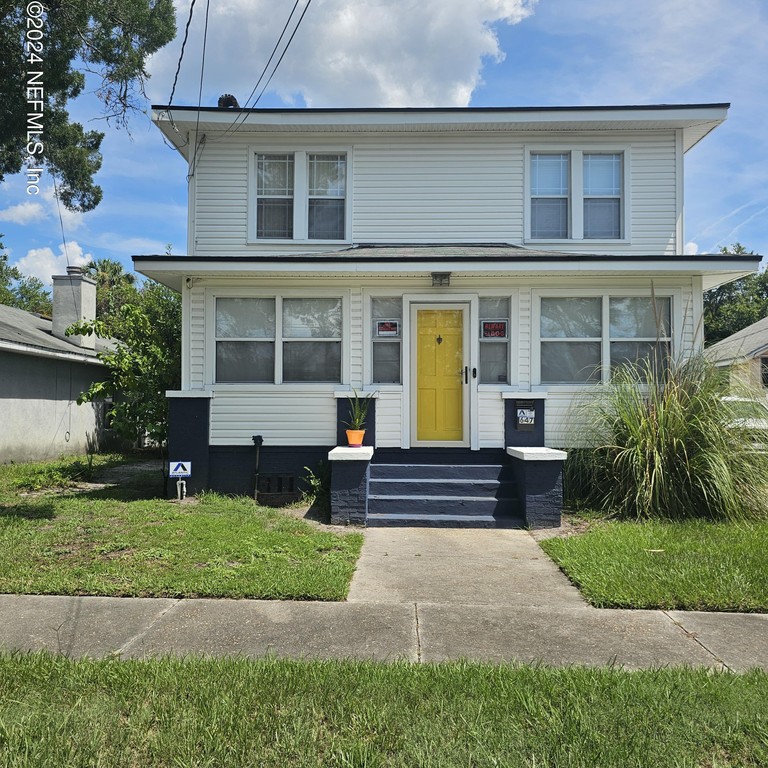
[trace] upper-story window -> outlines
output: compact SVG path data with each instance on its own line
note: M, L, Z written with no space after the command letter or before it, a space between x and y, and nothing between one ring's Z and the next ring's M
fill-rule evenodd
M528 238L534 240L614 240L624 238L626 229L625 214L625 152L572 150L567 152L534 151L529 154L529 215Z
M268 152L255 154L255 224L250 231L252 240L312 240L337 241L346 239L347 219L347 154L338 152L328 153L297 151L293 152Z

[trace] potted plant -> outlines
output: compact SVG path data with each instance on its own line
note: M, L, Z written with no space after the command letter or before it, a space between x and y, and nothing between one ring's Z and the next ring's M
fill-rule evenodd
M348 397L350 420L343 423L350 428L346 430L347 439L350 447L362 447L365 431L365 425L370 404L371 396L360 397L355 389L352 396Z

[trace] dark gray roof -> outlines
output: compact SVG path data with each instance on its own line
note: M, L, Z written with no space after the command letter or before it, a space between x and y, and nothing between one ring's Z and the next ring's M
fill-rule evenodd
M754 357L768 349L768 318L763 318L706 349L705 356L714 363L725 364L741 359Z
M6 342L18 347L21 352L32 353L36 350L43 352L67 353L81 357L91 357L95 358L97 353L112 347L111 343L100 339L96 340L96 350L85 349L70 341L55 337L52 333L52 321L42 316L15 308L0 304L0 342Z

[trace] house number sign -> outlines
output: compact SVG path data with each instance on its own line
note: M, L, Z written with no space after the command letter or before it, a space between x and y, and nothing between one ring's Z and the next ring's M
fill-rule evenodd
M482 338L495 338L506 339L508 322L507 320L484 320L482 323Z

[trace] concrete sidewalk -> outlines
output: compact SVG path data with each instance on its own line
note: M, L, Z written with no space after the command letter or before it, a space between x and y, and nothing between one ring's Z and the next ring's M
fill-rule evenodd
M489 661L539 662L556 665L620 665L630 669L681 664L742 671L756 666L768 670L768 615L649 611L602 610L589 607L527 532L517 530L369 529L347 603L237 600L190 600L0 595L0 649L47 650L73 656L138 658L166 654L190 654L368 659L431 662L462 658Z

